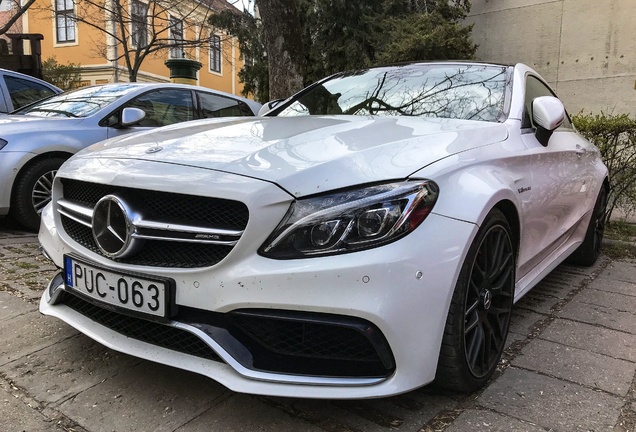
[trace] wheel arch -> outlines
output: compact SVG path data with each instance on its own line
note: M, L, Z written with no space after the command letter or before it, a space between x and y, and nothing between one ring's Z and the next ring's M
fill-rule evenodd
M66 160L73 156L73 153L62 151L53 151L36 155L21 166L14 178L13 183L11 187L11 193L12 201L15 194L15 189L18 182L17 180L23 175L25 171L35 164L43 160L55 158L61 158Z
M517 208L513 202L507 199L504 199L495 204L494 208L500 210L504 215L511 229L516 254L517 258L519 254L521 235L521 227L519 215Z

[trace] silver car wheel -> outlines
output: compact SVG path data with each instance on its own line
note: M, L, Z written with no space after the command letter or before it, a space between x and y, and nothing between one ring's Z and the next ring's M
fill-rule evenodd
M40 215L45 206L52 200L52 192L53 180L58 170L53 170L45 173L38 179L34 185L31 196L33 208L39 216Z

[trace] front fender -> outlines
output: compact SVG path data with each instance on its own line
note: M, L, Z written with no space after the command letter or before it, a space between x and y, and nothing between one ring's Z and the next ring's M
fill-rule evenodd
M507 141L453 155L430 165L412 174L411 178L429 179L435 181L440 189L439 197L432 213L476 224L480 226L493 207L502 200L508 200L516 207L518 215L523 205L518 189L531 180L530 167L526 165L515 155L516 151L524 149Z

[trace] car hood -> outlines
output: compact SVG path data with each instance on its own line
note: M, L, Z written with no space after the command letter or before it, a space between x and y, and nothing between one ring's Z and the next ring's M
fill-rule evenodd
M275 117L203 121L198 121L166 127L143 133L126 136L94 145L81 152L77 157L93 157L135 159L185 165L237 174L276 183L294 196L303 196L360 184L404 178L425 166L448 156L474 148L505 140L509 134L503 124L463 120L365 116L303 116L299 117Z
M81 122L84 119L68 118L48 118L36 116L22 115L12 115L8 115L0 116L0 138L2 138L9 134L27 132L41 132L47 130L58 130L61 128L71 127Z

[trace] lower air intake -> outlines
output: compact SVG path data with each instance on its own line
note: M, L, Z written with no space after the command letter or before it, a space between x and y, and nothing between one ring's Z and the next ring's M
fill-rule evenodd
M199 338L191 333L184 330L107 310L92 304L66 291L62 303L79 313L100 324L127 337L179 352L215 361L222 361L218 355L204 342Z

